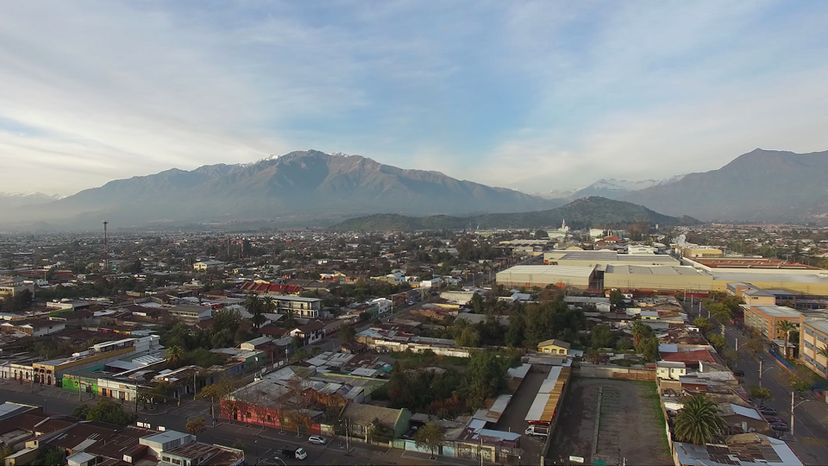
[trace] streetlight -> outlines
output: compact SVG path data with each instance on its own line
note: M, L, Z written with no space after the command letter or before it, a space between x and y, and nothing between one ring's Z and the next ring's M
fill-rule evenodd
M758 379L760 389L762 386L762 375L766 372L772 369L776 366L772 366L768 368L763 370L763 358L759 357L759 364Z
M795 391L791 391L791 408L790 423L791 435L794 436L795 434L795 419L794 412L795 408L806 402L811 400L806 399L802 400L798 403L795 403Z

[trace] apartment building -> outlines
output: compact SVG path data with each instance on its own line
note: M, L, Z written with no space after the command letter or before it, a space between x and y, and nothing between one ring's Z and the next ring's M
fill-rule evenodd
M773 305L771 306L756 306L747 308L744 312L744 322L746 326L755 330L770 340L783 339L785 338L784 332L779 329L779 323L783 321L790 321L798 327L802 323L803 317L802 313L786 306L781 306Z
M805 365L823 377L828 377L828 358L825 354L821 354L820 351L828 347L828 319L824 318L807 318L802 323L800 335L800 359Z
M317 298L313 298L289 295L277 295L265 294L266 297L272 299L276 307L277 312L291 315L295 317L310 319L315 319L319 317L320 313L322 300Z

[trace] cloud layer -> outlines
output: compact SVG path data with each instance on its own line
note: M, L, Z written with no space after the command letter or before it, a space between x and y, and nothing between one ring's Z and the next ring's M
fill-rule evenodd
M828 4L817 2L422 2L418 1L220 2L54 2L10 2L0 20L0 191L69 193L113 179L211 163L251 161L271 154L306 148L362 154L401 167L439 169L453 176L534 192L571 188L601 177L653 178L717 167L755 147L811 151L828 149L824 134L828 116L828 46L823 33L828 17Z

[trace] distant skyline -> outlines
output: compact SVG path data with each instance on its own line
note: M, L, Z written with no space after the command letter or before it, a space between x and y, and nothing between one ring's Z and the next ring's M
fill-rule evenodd
M536 193L578 188L600 178L655 179L717 168L756 147L809 153L828 149L828 59L828 42L824 38L828 2L740 1L659 2L345 1L290 2L248 1L115 2L82 1L5 2L0 27L0 192L38 192L66 195L116 179L149 174L172 168L191 169L205 164L250 162L275 154L307 149L363 155L389 165L440 171L457 178Z

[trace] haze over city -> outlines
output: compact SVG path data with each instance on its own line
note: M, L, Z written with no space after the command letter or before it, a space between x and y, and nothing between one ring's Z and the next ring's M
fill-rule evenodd
M117 179L175 168L191 169L204 164L253 162L266 156L309 148L363 155L394 166L442 171L453 177L535 193L583 187L599 178L658 179L691 172L715 169L756 147L807 152L828 149L824 135L828 117L828 99L824 90L828 45L823 36L828 6L821 2L626 2L610 7L600 2L210 2L53 2L7 2L0 20L0 191L67 195Z

